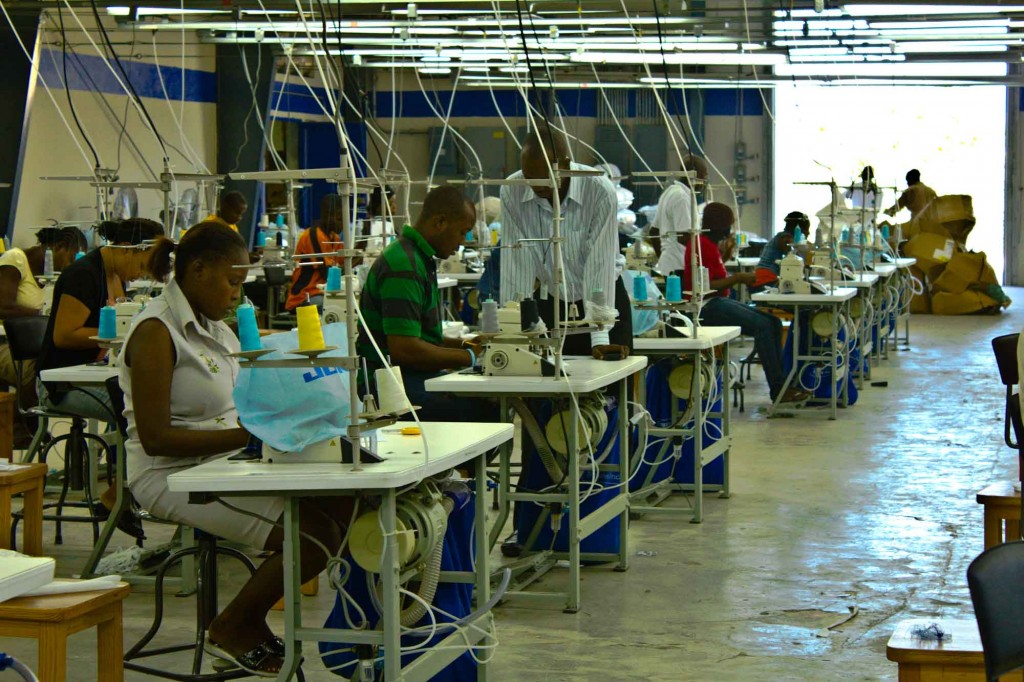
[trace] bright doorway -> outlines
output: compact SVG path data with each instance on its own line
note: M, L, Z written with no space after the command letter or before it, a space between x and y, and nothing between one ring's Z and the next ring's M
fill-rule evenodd
M813 215L830 201L827 187L793 185L800 181L826 181L833 177L842 186L857 180L864 165L873 165L878 185L905 188L905 172L912 168L920 169L923 182L940 194L971 194L977 223L967 243L969 249L985 252L999 279L1003 276L1006 92L1003 86L938 87L934 86L826 86L796 85L776 87L775 126L775 227L782 227L782 217L794 209ZM886 189L882 207L890 206L897 195ZM903 210L896 219L907 220L910 214Z

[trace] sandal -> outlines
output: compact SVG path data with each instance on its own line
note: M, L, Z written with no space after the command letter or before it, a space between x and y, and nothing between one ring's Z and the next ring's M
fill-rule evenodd
M279 670L270 670L265 667L269 658L279 658L268 647L266 643L261 644L244 654L237 656L233 655L212 641L207 637L204 648L206 652L213 656L231 663L254 676L274 678L278 676Z

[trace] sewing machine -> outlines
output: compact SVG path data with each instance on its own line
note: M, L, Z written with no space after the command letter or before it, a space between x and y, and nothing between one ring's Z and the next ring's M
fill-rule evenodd
M496 336L487 345L483 359L484 374L491 376L554 376L555 365L548 348L527 336L516 334L501 334Z
M809 280L805 275L805 263L801 257L791 252L780 261L779 292L785 294L801 294L826 293L826 288L821 283Z

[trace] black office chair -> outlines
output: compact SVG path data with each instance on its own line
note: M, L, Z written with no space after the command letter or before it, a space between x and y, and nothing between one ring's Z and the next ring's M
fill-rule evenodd
M983 648L987 679L996 682L1002 675L1024 668L1024 582L1021 578L1024 573L1024 542L1011 542L992 547L973 560L967 570L967 579Z
M1019 400L1015 393L1014 389L1020 382L1018 374L1017 355L1017 350L1020 334L1014 333L993 338L991 342L995 356L1001 380L1006 389L1006 406L1004 416L1004 440L1008 446L1014 449L1020 449L1020 438L1011 438L1011 430L1013 426L1011 411L1011 403L1017 403L1017 408L1019 413Z
M38 454L40 462L45 462L49 451L59 445L64 444L64 468L61 493L57 502L43 504L44 509L56 509L56 514L44 514L43 519L56 521L55 544L62 544L62 523L67 522L92 523L94 544L99 537L99 523L106 520L106 516L96 511L99 503L92 490L89 472L89 442L95 443L101 451L107 453L109 481L114 473L110 465L115 459L108 444L101 438L86 431L87 419L49 406L37 406L22 411L19 394L19 413L38 418L37 430L24 461L31 461ZM19 391L23 383L24 363L37 358L41 350L48 321L47 316L9 318L3 322L11 356L14 361ZM55 418L71 419L71 427L68 433L53 439L43 446L43 438L48 431L49 421ZM23 516L21 511L12 513L11 546L16 547L17 524ZM82 501L66 501L69 489L85 493ZM88 509L89 515L68 515L63 512L66 507Z

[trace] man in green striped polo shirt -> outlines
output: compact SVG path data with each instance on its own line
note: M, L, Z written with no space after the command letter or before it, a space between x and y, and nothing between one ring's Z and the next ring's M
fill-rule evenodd
M431 190L425 198L421 212L414 226L405 226L400 236L385 248L371 268L360 296L360 309L374 340L393 365L401 367L406 392L412 404L422 406L419 418L433 421L484 421L494 411L493 406L483 401L460 400L424 391L424 382L446 370L457 370L474 365L481 348L477 342L445 339L442 334L442 308L437 282L436 259L445 259L456 252L476 220L475 207L455 187L443 186ZM371 373L382 365L365 329L361 327L357 344L359 355L365 358Z

